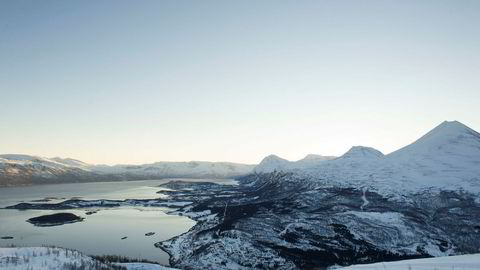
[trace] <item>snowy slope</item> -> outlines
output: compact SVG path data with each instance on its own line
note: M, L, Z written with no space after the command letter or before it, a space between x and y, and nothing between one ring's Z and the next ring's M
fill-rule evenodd
M403 260L399 261L391 262L384 262L369 264L359 265L355 265L347 267L341 268L347 270L395 270L450 270L454 269L469 270L476 270L480 269L480 254L474 254L470 255L461 255L457 256L441 257L422 259Z
M159 162L150 164L138 165L117 165L113 166L88 164L81 161L69 158L48 158L36 156L9 154L4 155L0 155L0 186L5 185L17 185L43 183L53 183L82 182L122 180L135 180L158 179L167 177L210 178L228 178L240 176L248 174L252 172L254 165L241 164L224 162L204 162L200 161L182 162Z
M66 269L82 269L79 267L83 266L87 269L92 269L90 270L99 269L102 265L106 269L115 269L103 263L97 261L77 251L59 248L41 247L26 247L24 248L0 248L0 269L9 270L28 270L32 269L39 270Z
M267 158L254 169L259 173L267 173L275 170L296 173L306 177L342 185L371 188L384 194L396 194L400 191L417 191L431 187L443 189L466 189L473 192L480 192L480 134L457 121L447 122L441 124L413 143L388 155L384 155L379 151L369 147L356 146L340 157L332 160L325 160L314 162L291 162L274 160Z
M55 157L50 159L54 161L60 163L64 165L75 167L83 168L85 169L93 165L89 164L88 164L79 160L74 159L70 158L65 158Z
M172 270L176 268L173 268L167 267L156 264L146 263L116 263L116 265L122 266L126 268L126 270Z
M47 158L38 156L22 155L18 154L5 154L0 156L0 163L3 164L7 163L21 165L29 165L33 166L42 167L42 166L62 170L69 168L77 168L88 167L88 164L78 161L71 159L52 158L52 159Z
M371 159L375 159L382 158L385 156L380 151L375 149L371 147L357 146L353 146L352 148L339 158L340 159L355 159L359 160L366 159L364 160Z
M256 172L267 173L272 172L276 170L277 171L285 170L289 169L291 162L285 159L279 157L275 155L269 155L262 160L259 165L256 166L255 169Z
M0 155L0 186L5 185L15 185L30 184L38 182L61 182L69 179L72 181L77 181L83 179L94 179L94 173L89 170L88 167L72 164L66 164L57 160L37 156L21 155L8 154L6 155Z
M299 160L299 162L308 162L312 161L329 160L337 158L334 156L324 156L316 154L309 154L304 157L304 158Z
M131 175L137 177L147 177L145 178L158 177L209 177L226 178L246 175L252 172L254 165L250 165L225 162L189 161L191 162L159 162L150 164L138 165L118 165L112 166L100 165L88 167L93 171L98 173L109 174Z
M409 172L420 180L422 184L433 186L462 185L467 188L469 183L476 185L480 185L480 134L457 121L449 122L445 121L422 137L413 143L386 156L386 160L401 169L403 177L409 177Z
M325 156L313 154L309 154L305 157L297 161L289 161L285 159L279 157L275 155L270 155L264 158L260 163L260 164L255 167L254 171L258 173L268 173L276 171L284 171L297 169L315 167L318 163L329 160L337 158L333 156Z
M83 254L75 250L53 247L17 247L15 248L0 248L0 270L33 270L72 269L97 270L97 269L112 270L164 270L175 269L156 264L146 263L113 263L109 264L101 262L89 256Z

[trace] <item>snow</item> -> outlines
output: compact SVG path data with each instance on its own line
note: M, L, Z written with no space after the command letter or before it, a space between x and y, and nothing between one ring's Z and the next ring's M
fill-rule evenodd
M14 248L0 248L0 270L29 270L33 269L38 270L67 269L73 269L71 267L75 266L74 269L82 269L89 270L100 269L101 265L103 270L112 269L110 264L103 263L94 259L93 258L75 250L53 247L16 247ZM129 270L164 270L175 269L156 264L146 263L113 263L113 265L122 266Z
M0 182L0 185L34 184L38 180L31 177L52 180L60 180L68 182L73 175L76 180L90 181L110 179L111 174L123 180L156 179L168 177L214 178L229 178L246 175L253 171L254 165L241 164L225 162L204 162L200 161L182 162L159 162L150 164L138 165L115 165L113 166L88 164L81 161L69 158L48 158L36 156L13 154L0 155L0 176L6 176L6 182Z
M324 156L316 154L309 154L302 158L304 159L298 160L303 162L310 161L327 160L335 159L337 157L333 156Z
M384 157L383 153L371 147L359 146L353 146L350 150L340 157L340 159L373 159L380 158Z
M298 168L306 168L314 166L320 162L334 159L337 157L331 156L324 156L313 154L309 154L305 157L297 161L289 161L285 159L279 157L275 155L270 155L266 157L262 160L260 164L255 167L255 172L260 173L268 173L276 171L280 171Z
M55 157L50 159L52 160L62 164L74 167L80 167L85 168L93 165L89 164L82 162L82 161L70 158L65 158Z
M342 214L351 214L356 216L360 218L374 220L378 223L382 223L394 225L398 225L403 223L403 216L401 213L393 212L382 212L384 213L376 212L363 212L351 211L347 211Z
M355 265L347 267L341 268L343 270L362 270L366 269L373 270L439 270L452 270L456 269L467 270L476 270L480 269L480 254L474 254L470 255L465 255L441 257L422 259L418 259L406 260L391 262L384 262L369 264L359 265Z
M87 166L81 165L81 163L75 164L72 162L67 164L67 163L58 162L59 160L44 158L44 157L24 155L14 154L6 154L4 155L0 155L0 176L6 176L9 178L14 177L18 177L21 179L28 179L33 176L42 178L53 179L59 176L70 173L76 175L80 173L89 174L90 172ZM0 183L0 185L11 184L11 183Z
M266 157L260 162L260 164L255 167L255 171L258 172L268 173L277 170L285 169L289 164L291 162L287 160L279 157L275 155L270 155Z
M292 172L304 178L342 186L359 187L364 187L386 196L395 197L425 189L434 188L450 190L468 190L475 193L480 193L480 134L457 121L447 122L442 123L413 143L388 155L384 155L379 151L370 147L354 146L346 153L340 157L332 160L321 160L309 162L290 162L271 155L265 159L254 169L258 173L266 173L274 171Z
M363 203L360 208L361 208L362 212L364 210L365 206L366 206L370 203L369 202L366 197L366 190L368 189L364 188L363 189L362 199Z
M202 177L209 177L228 178L248 174L252 172L254 165L240 164L236 163L222 162L191 161L189 162L158 162L149 164L137 165L116 165L112 166L102 165L96 165L89 168L97 173L110 174L130 174L142 176L153 176L155 175L173 177L185 177L189 176Z
M88 164L72 159L68 159L55 158L51 159L43 157L26 155L16 154L5 154L0 156L0 162L5 163L9 163L21 165L31 165L40 164L44 166L55 168L76 167L84 167L88 166Z
M164 270L177 269L163 266L157 264L145 263L116 263L116 265L122 266L126 268L128 270Z
M76 265L78 266L83 265L90 266L85 269L94 269L95 264L106 265L96 261L90 257L83 254L77 251L67 249L46 247L23 247L21 248L0 248L0 269L17 270L27 270L31 269L40 270L64 269L69 265Z

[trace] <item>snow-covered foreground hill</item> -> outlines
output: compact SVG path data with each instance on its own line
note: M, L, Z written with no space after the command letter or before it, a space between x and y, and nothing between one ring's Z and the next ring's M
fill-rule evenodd
M383 262L371 264L357 265L341 268L343 270L456 270L454 269L463 270L476 270L480 269L480 254L473 254L471 255L465 255L442 257L422 259L403 260L392 262Z
M105 263L92 258L77 251L68 249L49 247L22 247L20 248L0 248L0 269L5 270L48 270L59 269L66 270L70 269L97 270L167 270L174 268L165 267L160 265L147 263Z
M88 164L81 161L67 158L47 158L35 156L6 154L8 155L0 155L0 186L52 183L85 182L125 180L138 180L159 179L169 177L206 178L229 178L236 177L248 174L252 172L254 165L241 164L224 162L204 162L200 161L182 162L159 162L150 164L138 165L117 165L113 166Z

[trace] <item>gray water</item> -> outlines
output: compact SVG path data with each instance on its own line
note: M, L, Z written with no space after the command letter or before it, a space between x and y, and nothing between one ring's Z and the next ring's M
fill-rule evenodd
M189 230L196 222L186 217L165 214L169 209L165 208L123 207L118 208L101 209L97 213L85 216L85 212L92 209L58 210L24 210L0 209L0 236L13 236L15 239L0 239L0 246L4 247L12 245L21 246L33 246L52 245L76 249L90 255L118 255L155 261L168 265L168 254L158 248L154 248L154 243L172 238ZM170 180L166 179L142 181L65 184L19 187L0 188L0 207L51 197L57 197L49 202L54 202L77 197L84 199L145 199L163 197L155 193L162 188L155 187ZM70 212L85 218L83 222L50 227L37 227L25 221L30 218L59 212ZM233 183L228 180L207 180L202 181L213 181L223 183ZM144 236L148 232L156 232L151 236ZM121 240L125 235L127 239Z

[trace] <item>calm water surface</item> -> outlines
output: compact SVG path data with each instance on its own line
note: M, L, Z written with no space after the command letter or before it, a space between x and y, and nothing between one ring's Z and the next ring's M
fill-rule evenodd
M88 254L97 255L119 255L156 261L168 265L168 254L159 249L154 247L154 243L171 238L187 231L196 223L192 220L184 216L166 215L167 208L127 207L116 208L103 209L92 215L85 215L86 211L91 209L59 210L24 210L0 209L0 236L13 236L15 239L0 239L0 246L31 246L52 245L76 249ZM19 187L0 188L0 207L51 197L57 197L52 202L79 197L83 199L140 199L157 198L163 196L155 193L162 188L155 187L171 179L142 181L65 184ZM30 218L59 212L69 212L86 218L83 222L50 227L37 227L25 221ZM232 180L221 180L203 179L193 181L212 181L233 184ZM151 236L144 236L148 232L156 232ZM125 235L127 239L121 240Z

